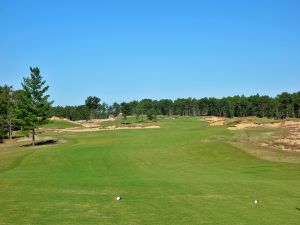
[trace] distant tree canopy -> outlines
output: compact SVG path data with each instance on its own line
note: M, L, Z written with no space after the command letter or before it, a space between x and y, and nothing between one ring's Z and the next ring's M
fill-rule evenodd
M213 98L215 97L197 99L193 98L179 98L175 100L167 99L156 100L148 99L143 99L139 101L134 100L129 102L123 102L119 104L115 102L110 106L104 103L98 107L94 115L97 118L106 118L110 115L117 116L121 111L124 116L134 115L138 118L143 118L144 115L151 118L156 115L161 115L170 116L174 115L181 116L204 116L241 117L249 116L266 117L270 117L279 119L290 118L300 118L300 92L292 93L283 92L275 97L271 97L266 95L254 95L247 97L243 95L239 96L232 96L220 98ZM87 119L87 116L82 113L82 106L68 106L64 107L58 106L50 108L52 115L69 118L73 120L82 119Z

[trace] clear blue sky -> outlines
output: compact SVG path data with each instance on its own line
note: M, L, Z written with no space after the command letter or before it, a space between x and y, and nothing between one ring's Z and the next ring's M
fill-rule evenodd
M267 94L273 96L283 91L294 92L300 90L300 1L281 0L215 1L190 1L120 0L92 1L88 0L76 1L53 1L0 0L0 84L10 84L19 89L22 77L29 76L29 66L38 66L50 87L49 92L56 105L64 105L83 104L86 97L90 95L98 96L107 103L126 101L145 98L159 99L163 98L192 97L198 98L208 96L219 97L238 94Z

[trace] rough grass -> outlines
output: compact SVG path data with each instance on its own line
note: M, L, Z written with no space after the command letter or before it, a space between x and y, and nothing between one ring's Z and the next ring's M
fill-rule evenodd
M17 163L7 168L0 167L0 224L122 224L205 224L222 225L231 224L250 225L257 224L264 225L299 224L300 212L296 208L300 208L300 165L267 161L253 156L224 141L237 134L222 127L210 127L204 122L194 119L177 119L173 120L162 120L158 122L162 128L158 129L101 131L88 133L58 133L56 138L63 138L68 143L40 148L22 148L15 145L5 145L0 147L0 163L5 165L8 161ZM113 199L117 195L122 195L123 201L117 201ZM261 204L254 204L255 199L263 200ZM210 137L217 137L209 141ZM25 156L22 152L28 151Z
M63 128L61 129L65 128L68 128L79 127L82 125L74 123L67 121L62 120L58 120L56 121L51 121L48 123L42 126L42 128L53 128L58 129Z
M258 117L253 116L251 117L242 117L226 118L224 122L225 125L228 126L234 126L242 122L249 122L257 124L261 124L270 123L278 122L279 121L272 118L265 118L267 117L262 118L258 118Z

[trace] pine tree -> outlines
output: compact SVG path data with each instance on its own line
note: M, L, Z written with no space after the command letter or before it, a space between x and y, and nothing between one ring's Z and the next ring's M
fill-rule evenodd
M45 94L49 87L48 85L45 85L46 81L43 81L40 72L39 68L35 67L34 68L30 67L30 77L23 78L23 82L22 84L23 90L20 95L19 108L18 106L19 116L22 120L22 125L25 130L31 130L32 134L32 145L35 146L35 129L41 125L47 123L49 115L48 112L53 101L47 101L50 96Z
M89 108L90 112L90 119L93 119L93 110L96 110L99 105L100 101L100 98L99 98L95 96L91 97L93 96L89 96L85 101L85 105Z
M15 118L14 95L14 93L12 87L7 85L3 85L5 86L0 86L0 122L1 130L0 132L3 138L5 131L6 133L7 130L10 141L12 139L12 135L13 125Z

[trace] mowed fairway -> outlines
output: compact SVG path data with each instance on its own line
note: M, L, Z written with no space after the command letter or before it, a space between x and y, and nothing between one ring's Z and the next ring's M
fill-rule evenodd
M300 224L300 187L300 165L267 161L253 157L223 141L231 136L233 132L221 127L210 127L205 123L196 118L188 119L163 119L159 121L161 129L142 129L120 130L78 133L54 133L50 135L66 141L66 143L34 148L14 147L0 147L0 209L0 224L106 224L167 224L196 224L231 225L235 224L264 225ZM113 199L117 194L124 198L120 201ZM261 204L254 204L255 199L263 200ZM212 141L211 136L223 138Z

